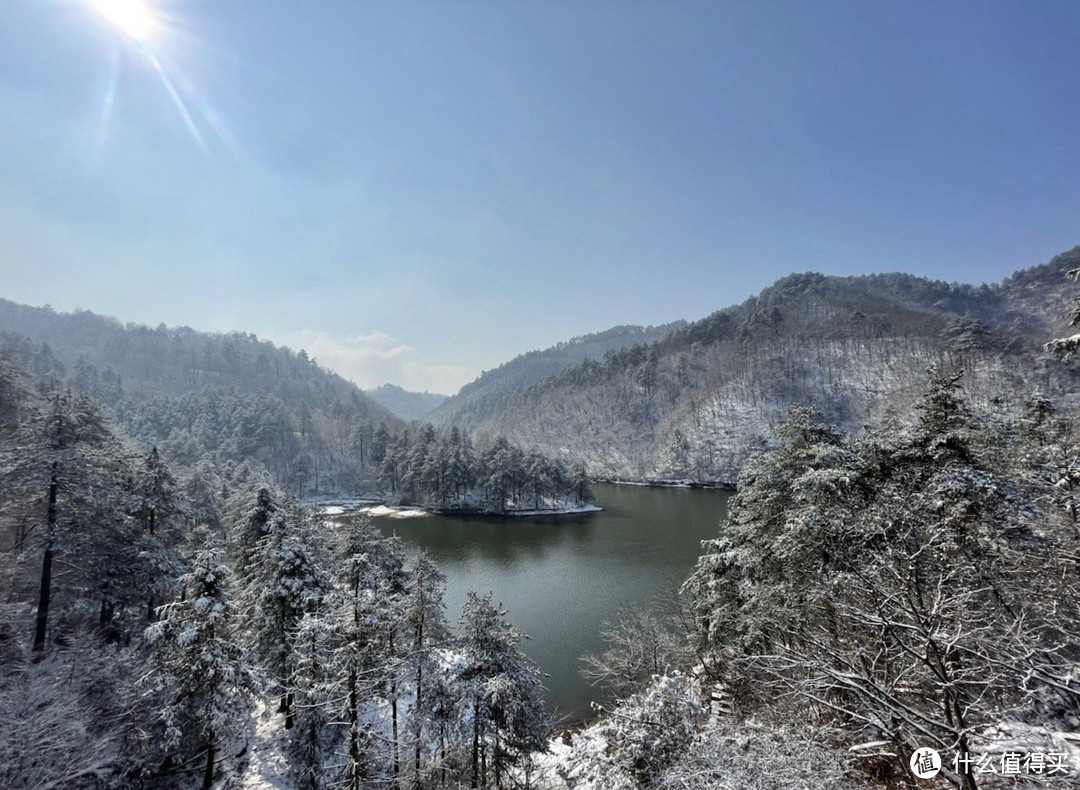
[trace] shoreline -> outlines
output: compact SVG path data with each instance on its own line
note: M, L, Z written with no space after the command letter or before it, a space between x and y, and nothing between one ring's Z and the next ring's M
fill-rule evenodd
M735 492L736 488L735 484L726 482L706 482L683 479L669 479L657 478L647 479L643 481L614 478L594 478L592 482L615 485L660 488L677 488L719 490Z
M375 517L385 517L401 519L423 517L434 515L498 518L573 516L600 512L604 509L592 503L556 508L529 508L495 511L474 507L431 507L416 505L389 505L385 498L366 497L321 497L304 499L301 504L317 508L322 515L335 516L356 513L366 513Z

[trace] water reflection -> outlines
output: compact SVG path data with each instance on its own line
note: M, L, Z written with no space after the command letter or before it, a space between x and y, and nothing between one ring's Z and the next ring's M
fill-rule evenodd
M597 635L601 623L623 606L647 603L685 579L701 550L700 541L717 536L719 524L726 515L728 492L596 485L597 502L605 511L570 517L541 517L518 519L437 516L409 519L375 519L383 533L399 535L409 547L422 547L446 575L448 618L455 623L469 590L493 594L507 609L514 625L531 636L524 649L547 675L548 705L553 712L574 719L590 716L589 704L598 694L579 676L580 654L602 648Z

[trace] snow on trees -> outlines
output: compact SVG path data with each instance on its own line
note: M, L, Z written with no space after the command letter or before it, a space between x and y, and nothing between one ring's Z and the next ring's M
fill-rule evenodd
M237 730L245 699L255 686L255 674L234 634L234 609L229 582L230 570L221 561L219 551L211 548L200 551L193 561L191 570L179 579L184 597L158 608L159 620L146 628L146 638L151 647L151 670L143 681L148 692L157 702L163 734L161 745L166 754L184 763L198 756L198 748L205 754L202 790L209 790L214 777L216 755L220 744Z
M599 787L622 790L652 786L664 771L683 757L697 730L705 721L705 710L699 702L700 691L690 678L675 671L672 675L657 675L643 690L620 701L595 725L582 736L575 755L563 769L562 773L572 786Z
M471 715L470 787L486 786L489 769L493 774L496 787L501 787L508 769L522 764L534 752L543 750L552 724L543 706L542 687L538 670L518 648L522 634L504 620L506 611L491 604L491 594L482 596L470 591L462 613L459 629L463 666L460 677L463 687L464 701Z
M747 467L721 538L711 542L685 587L697 604L699 637L713 673L740 690L743 703L760 705L788 692L807 702L820 717L841 722L854 733L889 741L903 756L919 745L931 745L945 752L969 750L974 731L1001 717L1022 715L1036 686L1050 686L1077 697L1060 679L1075 648L1059 638L1064 620L1075 625L1077 611L1063 611L1055 602L1070 579L1053 551L1053 537L1038 529L1033 508L1013 481L990 464L993 437L959 397L958 378L936 376L918 406L913 425L874 432L856 442L845 442L815 421L813 413L797 407L779 433L786 442ZM943 771L958 788L975 788L974 775Z

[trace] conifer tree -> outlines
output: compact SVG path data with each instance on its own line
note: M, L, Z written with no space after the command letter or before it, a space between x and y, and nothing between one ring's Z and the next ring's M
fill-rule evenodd
M200 551L193 561L191 571L181 577L182 599L159 607L159 619L145 630L151 649L152 671L143 679L148 691L157 701L164 730L162 745L167 753L184 759L197 749L205 749L202 790L209 790L214 777L216 755L221 744L238 729L246 713L242 703L254 686L254 673L233 633L234 608L231 596L229 570L220 560L220 553L213 548Z
M544 708L539 671L518 647L523 635L504 620L507 611L492 604L490 594L482 597L471 591L463 609L459 629L464 665L461 674L462 692L470 711L472 723L470 769L470 787L486 786L489 767L493 773L496 787L501 788L507 770L533 753L544 749L551 722Z
M409 649L405 662L411 669L412 688L414 700L410 717L410 736L413 741L413 786L419 789L422 776L422 756L426 723L436 718L434 707L439 702L437 694L429 697L429 689L440 670L437 651L449 642L450 636L445 617L443 598L446 579L429 559L420 556L410 574L409 585L402 609L406 638Z

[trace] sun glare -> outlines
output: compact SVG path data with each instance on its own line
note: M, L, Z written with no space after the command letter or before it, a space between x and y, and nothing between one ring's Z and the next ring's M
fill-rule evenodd
M146 41L154 27L154 16L150 8L144 0L90 0L91 4L107 19L129 37L139 42Z

